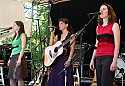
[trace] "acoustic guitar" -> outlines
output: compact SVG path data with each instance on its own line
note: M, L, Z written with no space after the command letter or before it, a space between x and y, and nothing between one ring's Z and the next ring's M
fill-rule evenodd
M37 79L34 84L33 86L41 86L43 78L42 73L40 70L37 77Z
M44 73L42 70L38 70L40 71L35 75L38 76L34 78L36 78L35 82L33 86L47 86L47 83L48 79L47 81L49 74L48 75L49 71L45 70Z
M70 40L74 38L77 34L75 34L69 38L62 43L61 41L57 41L54 45L46 47L44 53L44 65L48 67L49 66L53 67L55 64L56 62L57 64L57 61L62 57L59 55L63 55L61 54L63 53L65 49L62 47L71 41Z

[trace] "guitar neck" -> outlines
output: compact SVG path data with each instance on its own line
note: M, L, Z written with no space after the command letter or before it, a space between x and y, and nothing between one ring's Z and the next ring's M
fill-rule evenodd
M71 39L71 37L69 38L59 46L58 45L58 49L59 49L68 43Z

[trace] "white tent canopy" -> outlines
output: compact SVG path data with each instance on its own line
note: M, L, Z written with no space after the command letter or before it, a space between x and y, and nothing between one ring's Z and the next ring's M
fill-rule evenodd
M6 29L12 26L14 22L14 21L19 20L24 22L25 27L25 31L28 37L29 35L30 37L31 29L31 21L26 21L25 16L24 9L23 4L24 6L24 2L20 1L20 2L16 0L0 0L0 32L4 29ZM2 36L0 33L0 37L4 37L9 36L13 34L12 31L9 31L9 33L2 34ZM22 0L25 1L29 1L27 0Z
M37 2L38 0L4 0L0 0L0 36L1 38L11 36L13 35L13 32L11 30L7 33L1 35L1 31L4 29L6 29L12 26L14 22L14 21L19 20L24 22L25 30L26 33L29 38L31 31L31 21L26 21L25 16L24 10L24 6L23 6L25 2ZM61 2L70 1L72 0L50 0L50 1L54 2L52 3L54 4ZM49 0L39 0L40 1L43 2L48 2Z

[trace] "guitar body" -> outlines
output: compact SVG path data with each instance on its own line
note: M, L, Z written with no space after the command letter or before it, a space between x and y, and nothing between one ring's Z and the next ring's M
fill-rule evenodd
M43 76L42 78L40 73L38 76L38 77L33 86L41 86L41 85L43 78Z
M38 74L37 79L34 84L33 86L46 86L46 84L45 81L46 83L45 79L46 73L45 72L42 74L41 70Z
M57 62L60 58L59 57L62 53L63 55L63 47L58 48L61 44L62 46L62 42L61 41L57 41L54 45L50 46L49 45L46 49L45 47L44 56L44 64L45 66L49 66L53 67L56 62L57 64ZM55 51L56 51L56 52L55 53Z

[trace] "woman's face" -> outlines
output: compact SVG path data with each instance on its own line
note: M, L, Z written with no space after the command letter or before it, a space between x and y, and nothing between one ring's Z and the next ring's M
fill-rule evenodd
M68 24L63 23L65 22L60 21L59 24L59 29L62 30L66 29L68 26Z
M101 15L99 16L103 19L108 18L108 9L106 5L102 5L100 8Z
M13 29L14 31L18 31L20 27L15 23L14 22Z

